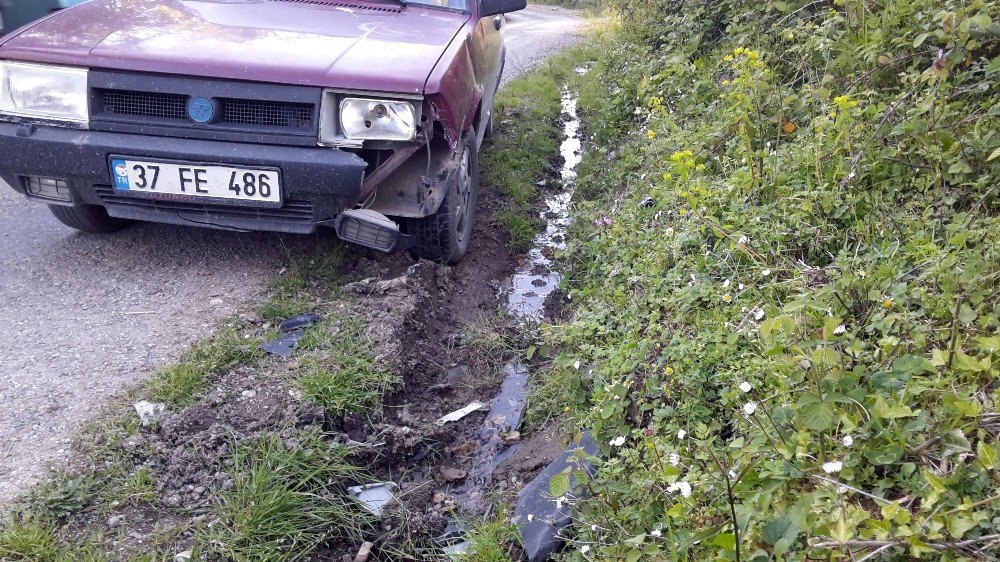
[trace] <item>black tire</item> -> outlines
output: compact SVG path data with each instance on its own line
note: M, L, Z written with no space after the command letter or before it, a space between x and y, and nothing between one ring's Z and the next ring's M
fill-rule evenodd
M479 183L478 152L475 147L475 136L474 132L462 140L463 153L459 169L451 183L449 190L437 212L427 217L418 219L407 219L408 234L413 237L415 242L411 252L417 257L451 265L459 263L467 252L473 231Z
M80 231L97 234L115 232L129 225L131 221L109 216L103 206L85 204L78 207L70 207L55 205L48 205L52 213L62 224Z

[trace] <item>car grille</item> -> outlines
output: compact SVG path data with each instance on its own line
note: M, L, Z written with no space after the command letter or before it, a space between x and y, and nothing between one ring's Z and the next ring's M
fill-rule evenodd
M107 90L100 90L103 101L103 112L107 114L184 120L188 96L176 94L170 94Z
M221 116L217 122L236 125L250 125L270 128L311 130L313 126L314 108L312 104L243 99L225 98L219 100L222 109ZM97 93L103 101L102 105L103 113L111 115L187 121L187 106L190 96L178 94L159 93L98 89Z

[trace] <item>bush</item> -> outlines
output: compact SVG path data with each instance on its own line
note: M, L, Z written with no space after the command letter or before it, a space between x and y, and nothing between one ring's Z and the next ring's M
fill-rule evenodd
M645 0L618 3L622 23L584 84L582 105L595 140L581 176L575 233L566 254L574 319L548 336L563 350L541 395L571 402L578 425L593 428L610 452L590 486L593 499L577 502L576 548L564 560L662 558L759 560L876 558L996 559L996 528L1000 528L997 400L1000 351L998 201L1000 108L995 94L1000 66L996 2L773 2L762 6L736 2Z

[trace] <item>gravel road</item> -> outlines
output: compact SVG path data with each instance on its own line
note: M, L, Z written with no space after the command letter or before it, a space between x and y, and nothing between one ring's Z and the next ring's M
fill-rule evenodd
M108 399L135 385L159 366L174 361L187 344L210 332L219 320L255 303L286 257L308 252L327 231L310 237L236 233L140 223L115 234L99 236L78 233L58 223L45 206L27 201L0 181L0 337L0 504L7 503L50 468L62 464L69 453L69 437ZM534 6L510 16L507 32L508 56L505 81L528 70L577 40L581 19L575 12L544 6Z

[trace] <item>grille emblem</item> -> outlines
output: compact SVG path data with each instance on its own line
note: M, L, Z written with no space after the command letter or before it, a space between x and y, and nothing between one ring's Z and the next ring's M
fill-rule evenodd
M209 99L199 97L195 97L188 102L187 109L188 115L195 123L208 123L213 119L215 111L213 104Z

